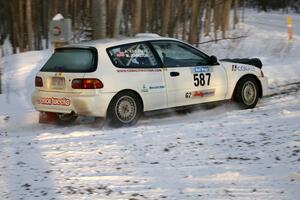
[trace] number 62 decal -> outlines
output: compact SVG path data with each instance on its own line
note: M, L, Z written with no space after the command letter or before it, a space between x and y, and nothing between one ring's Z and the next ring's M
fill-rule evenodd
M193 74L194 82L194 84L197 88L200 84L200 86L205 86L205 85L209 86L210 84L211 73L201 73L197 74Z

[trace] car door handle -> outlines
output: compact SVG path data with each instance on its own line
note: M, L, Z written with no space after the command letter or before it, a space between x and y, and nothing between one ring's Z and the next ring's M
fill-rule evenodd
M179 76L181 74L178 72L170 72L170 76L172 77Z

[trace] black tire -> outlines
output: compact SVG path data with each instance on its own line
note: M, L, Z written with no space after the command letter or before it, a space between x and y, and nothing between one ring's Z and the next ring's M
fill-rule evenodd
M140 99L135 93L129 91L127 92L122 92L116 95L112 100L108 108L107 115L107 120L109 125L116 128L124 126L131 126L137 123L142 113L142 103Z
M56 124L59 125L69 125L74 123L78 117L79 116L72 113L70 114L57 114Z
M243 109L250 109L255 107L258 101L259 97L259 88L258 83L256 79L252 77L245 77L239 81L236 87L234 99L236 100L239 106Z

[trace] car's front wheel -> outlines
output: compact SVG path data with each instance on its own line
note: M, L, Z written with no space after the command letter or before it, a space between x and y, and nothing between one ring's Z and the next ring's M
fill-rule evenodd
M245 109L254 108L256 105L258 101L259 95L259 89L258 84L256 79L252 77L245 77L238 82L237 87L235 93L235 99L241 108Z
M131 92L122 92L118 94L112 99L112 100L109 106L107 115L108 119L107 118L108 122L109 125L114 127L129 126L133 125L137 122L140 117L142 113L142 104L140 99L135 93Z

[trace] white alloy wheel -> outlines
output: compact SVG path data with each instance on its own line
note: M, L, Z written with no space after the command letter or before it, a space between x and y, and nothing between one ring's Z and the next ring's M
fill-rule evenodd
M253 77L245 77L239 81L236 87L234 97L235 101L237 101L237 102L241 108L245 109L254 108L256 105L258 101L259 95L259 85L257 80Z
M257 97L257 89L255 83L251 82L253 81L248 81L246 82L245 82L243 86L242 93L243 102L247 105L251 105L256 101Z
M123 97L119 98L116 104L115 108L115 112L117 119L123 123L127 124L131 122L135 119L137 112L137 105L135 100L130 96L121 96Z

